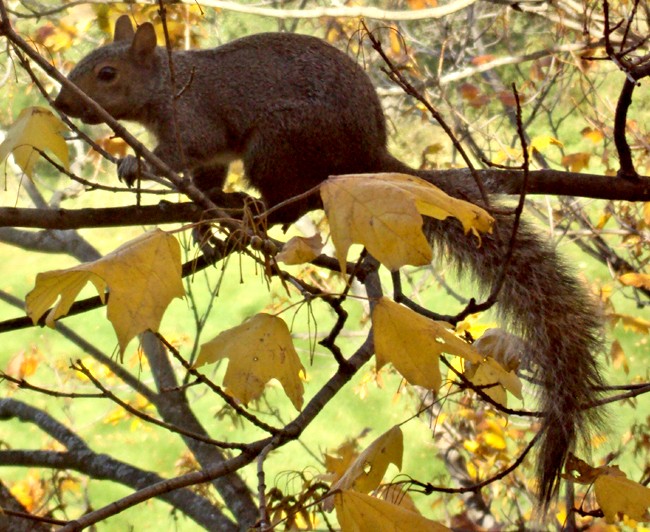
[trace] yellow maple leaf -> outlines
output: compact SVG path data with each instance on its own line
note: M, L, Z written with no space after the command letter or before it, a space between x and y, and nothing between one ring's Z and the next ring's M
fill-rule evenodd
M276 261L284 263L288 265L295 265L307 263L313 260L321 254L323 246L322 240L320 234L316 234L311 237L303 237L297 236L292 238L285 244L280 252L276 256Z
M591 156L589 153L583 152L573 153L562 157L561 163L565 168L569 168L573 172L580 172L589 165L589 161Z
M443 525L428 519L417 513L402 507L377 498L350 490L344 490L335 495L335 503L336 513L343 532L374 532L378 531L387 532L447 532L451 530Z
M474 233L491 231L493 220L484 210L470 203L450 197L433 185L415 176L392 173L333 176L321 185L321 195L330 226L337 257L344 272L348 250L353 243L363 244L373 256L393 272L405 265L426 265L432 260L432 251L422 230L423 215L439 219L454 216L460 220L466 232Z
M517 398L522 399L522 386L521 382L514 371L508 371L501 366L497 361L489 357L477 364L473 363L466 365L465 377L476 386L486 387L481 390L497 403L503 406L507 406L507 397L506 390L511 392Z
M11 486L10 491L11 495L17 499L29 512L34 512L43 504L46 495L45 490L45 484L43 480L35 470L30 470L25 478L16 482Z
M66 142L61 133L68 130L60 119L47 109L42 107L30 107L22 110L17 119L7 132L7 136L0 146L0 161L4 160L12 152L15 161L27 176L31 178L34 166L40 155L38 150L43 151L50 151L62 164L67 170L69 166L69 155Z
M494 430L490 430L485 432L480 435L481 440L487 445L493 449L498 450L505 450L507 447L506 441L502 431L500 432L495 432Z
M650 506L650 489L625 477L623 473L614 472L614 474L606 473L597 477L594 483L594 488L597 501L604 513L606 522L615 523L617 514L624 514L637 521L648 521L647 510Z
M180 248L176 239L166 232L156 229L128 242L99 260L64 270L57 270L38 274L34 288L26 297L26 312L35 325L47 311L46 325L53 327L56 319L65 315L82 288L89 282L93 283L104 303L107 289L110 295L107 307L107 316L114 328L119 342L120 353L123 354L129 342L137 335L147 330L157 331L166 308L174 298L184 296L181 274Z
M531 138L530 149L535 150L541 153L543 153L549 146L554 145L559 147L563 147L563 143L557 139L551 136L547 135L542 135Z
M594 129L590 127L586 127L581 131L581 135L585 138L588 139L595 144L602 142L604 139L604 134L602 130Z
M304 387L300 376L306 373L294 348L289 330L286 324L281 318L264 313L260 313L250 318L240 325L223 332L210 341L202 345L195 366L196 367L225 358L230 359L223 383L229 393L245 405L261 396L265 385L272 379L277 379L282 385L287 395L296 409L300 410L303 403Z
M353 462L337 482L332 485L331 491L352 489L360 492L367 493L377 488L382 480L389 464L393 462L400 470L402 465L403 445L403 435L401 430L398 426L394 426L371 443Z
M632 331L641 334L650 334L650 321L644 319L639 317L624 314L612 313L609 318L613 325L617 324L619 322L621 323L626 331Z
M511 161L518 161L523 159L521 150L516 148L512 148L507 146L503 146L492 158L492 163L500 165L506 164Z
M478 364L484 359L469 345L454 334L447 323L434 321L388 299L384 296L374 308L372 316L375 350L378 370L390 361L396 369L410 384L418 385L437 392L441 384L441 377L439 367L439 355L444 352L462 357Z
M640 288L650 289L650 274L636 273L632 272L624 274L619 277L619 281L623 284L627 286L632 286Z

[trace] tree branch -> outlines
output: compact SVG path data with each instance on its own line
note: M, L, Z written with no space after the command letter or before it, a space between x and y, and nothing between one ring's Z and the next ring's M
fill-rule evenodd
M175 203L163 202L157 205L74 210L68 209L0 208L0 227L24 227L48 229L67 229L117 227L136 225L156 225L170 223L196 223L210 219L209 213L193 203ZM547 195L581 197L596 199L634 201L650 201L650 177L641 177L638 181L618 180L609 176L548 169L529 171L525 195ZM521 194L524 180L524 171L512 169L484 169L475 171L483 181L490 193L517 195ZM451 169L447 170L428 170L425 178L433 184L457 181L465 182L472 177L469 169Z

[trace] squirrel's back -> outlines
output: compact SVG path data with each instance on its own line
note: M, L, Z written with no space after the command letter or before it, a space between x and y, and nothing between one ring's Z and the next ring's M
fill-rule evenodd
M74 68L68 77L115 118L140 122L154 134L159 142L154 152L175 171L190 170L198 187L204 190L222 187L226 164L235 159L242 159L248 179L261 193L267 205L272 206L317 185L330 175L379 171L386 156L386 128L382 107L372 83L361 67L344 53L318 38L298 34L264 33L242 38L214 49L175 52L171 55L175 82L173 87L167 51L156 46L154 29L144 24L134 33L130 25L120 30L118 21L114 42L91 53ZM100 122L91 110L64 88L54 102L57 108L88 123ZM299 213L316 206L315 201L287 208L282 214L283 222L295 219Z

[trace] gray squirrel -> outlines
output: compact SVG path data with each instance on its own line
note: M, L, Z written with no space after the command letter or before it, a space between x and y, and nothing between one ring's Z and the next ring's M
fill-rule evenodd
M318 38L290 33L263 33L239 39L214 49L172 52L176 85L172 91L167 49L157 46L153 25L146 23L134 29L128 16L122 16L115 25L114 42L87 54L69 74L71 80L116 119L132 120L145 126L158 140L154 153L176 172L189 171L197 188L209 194L222 189L230 161L241 158L248 182L259 191L268 208L315 187L331 175L358 173L398 172L430 178L432 174L410 168L387 152L385 116L374 87L364 70L350 57ZM597 306L550 245L522 222L498 301L500 316L527 342L523 361L542 388L539 400L543 416L537 463L538 494L544 508L556 496L565 459L578 443L588 444L590 426L601 421L594 406L602 382L595 353L601 349L601 317ZM465 235L458 220L427 220L424 227L435 250L469 272L486 294L497 283L513 228L513 217L497 214L494 234L483 237L481 247ZM102 121L64 86L53 104L62 112L90 124ZM292 223L303 213L319 207L317 194L281 209L273 222ZM447 194L481 204L481 197L474 182L436 182ZM131 156L121 161L117 173L130 184L136 179L137 161ZM178 136L174 126L174 106Z

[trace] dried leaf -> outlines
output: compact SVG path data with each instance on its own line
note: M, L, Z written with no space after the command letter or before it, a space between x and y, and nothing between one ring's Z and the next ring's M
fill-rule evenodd
M622 347L618 340L613 340L610 351L610 359L614 368L617 369L623 367L624 373L629 374L629 367L626 356Z
M288 265L295 265L307 263L312 261L322 253L323 243L320 235L316 234L311 237L303 237L297 236L292 238L285 244L280 252L276 256L276 261L284 263Z
M626 331L632 331L639 334L650 334L650 321L644 319L639 317L614 313L609 315L610 320L613 326L620 322Z

